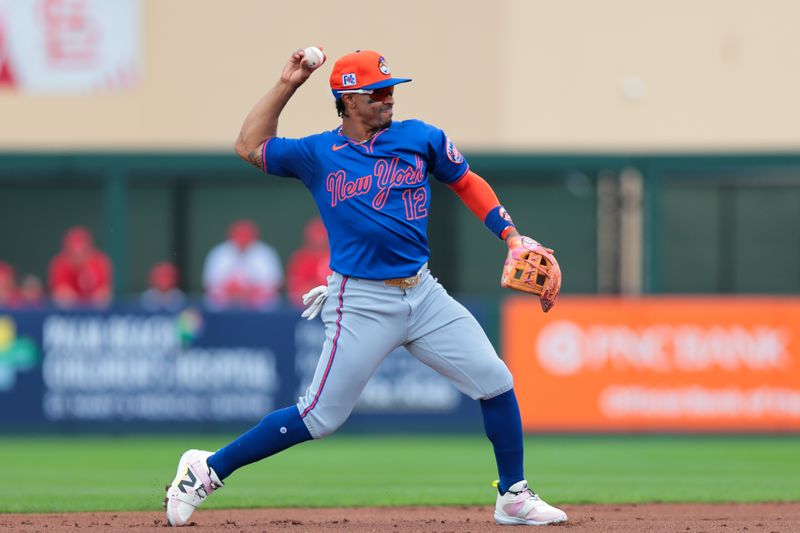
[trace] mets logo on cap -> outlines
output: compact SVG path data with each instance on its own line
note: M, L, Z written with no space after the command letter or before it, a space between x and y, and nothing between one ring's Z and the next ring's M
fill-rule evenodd
M384 56L380 56L378 62L378 67L381 73L385 75L390 75L391 71L390 67L386 64Z

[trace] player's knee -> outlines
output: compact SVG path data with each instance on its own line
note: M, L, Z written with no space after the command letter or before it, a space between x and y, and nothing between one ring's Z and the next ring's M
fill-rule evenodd
M313 436L317 439L325 438L333 433L345 422L350 413L321 416L315 416L314 412L309 413L311 424L313 428Z
M334 433L343 423L343 422L330 422L320 425L318 431L318 438L323 438L328 436Z
M501 371L501 379L507 383L509 389L514 387L513 386L513 376L508 368L507 368L504 363L502 370Z
M513 376L504 363L498 359L499 364L494 364L486 368L484 373L482 374L485 378L480 396L475 399L488 399L513 389Z

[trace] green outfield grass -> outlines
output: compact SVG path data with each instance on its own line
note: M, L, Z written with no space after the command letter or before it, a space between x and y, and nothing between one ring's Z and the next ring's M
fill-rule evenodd
M538 436L526 438L526 471L531 485L552 503L695 502L735 502L800 500L800 437L706 437ZM304 443L284 453L236 472L206 504L208 508L304 506L384 506L389 505L492 504L495 497L490 483L496 476L491 448L483 436L371 436L337 435L323 441ZM180 452L189 447L216 449L227 442L227 437L202 436L138 437L0 437L3 479L0 485L0 512L40 512L104 510L159 510L165 484L172 479Z

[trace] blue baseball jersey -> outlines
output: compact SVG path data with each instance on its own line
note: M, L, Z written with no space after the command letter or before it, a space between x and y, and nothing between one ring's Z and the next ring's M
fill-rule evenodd
M414 275L430 256L427 234L428 215L430 204L429 173L442 182L453 183L466 174L469 169L468 164L442 130L418 120L408 120L394 123L366 142L355 142L342 135L341 128L297 139L275 137L265 143L262 170L272 175L299 178L311 192L328 232L331 254L330 269L345 275L368 279L390 279Z

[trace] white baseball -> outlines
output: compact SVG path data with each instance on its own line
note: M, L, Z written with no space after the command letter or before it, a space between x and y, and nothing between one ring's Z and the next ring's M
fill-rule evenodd
M304 56L303 60L309 68L315 68L319 66L324 60L324 56L322 51L318 47L312 46L304 49Z

